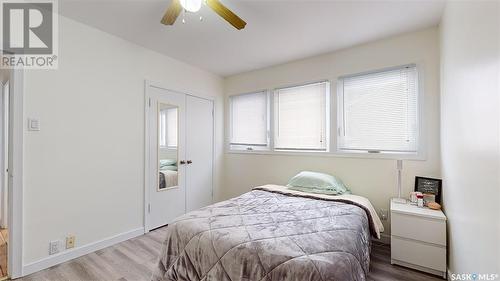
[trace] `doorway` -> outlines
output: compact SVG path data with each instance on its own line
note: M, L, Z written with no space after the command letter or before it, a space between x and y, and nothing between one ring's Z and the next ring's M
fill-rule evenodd
M23 273L22 254L22 228L23 169L24 123L23 95L24 85L23 79L24 77L24 69L6 69L0 68L0 276L0 280L21 277Z
M0 149L0 279L8 276L8 215L8 179L9 147L9 100L11 77L11 72L2 68L0 71Z

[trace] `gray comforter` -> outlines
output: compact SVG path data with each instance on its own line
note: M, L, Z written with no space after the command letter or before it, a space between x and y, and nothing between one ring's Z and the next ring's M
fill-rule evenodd
M163 244L157 269L153 275L152 280L179 281L245 281L249 280L264 281L291 281L364 280L369 269L370 257L370 230L374 231L373 222L370 212L361 206L340 202L288 195L262 190L254 190L238 197L197 210L180 217L167 227L167 237Z

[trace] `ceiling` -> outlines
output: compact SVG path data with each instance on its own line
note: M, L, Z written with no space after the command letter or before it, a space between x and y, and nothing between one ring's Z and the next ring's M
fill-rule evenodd
M180 17L173 26L164 26L159 22L171 0L137 0L133 1L115 0L59 0L59 9L61 14L161 53L222 76L226 76L300 59L399 34L434 26L439 23L444 7L444 0L401 1L361 1L267 0L220 0L247 22L246 29L239 31L235 29L207 7L203 7L197 14L186 14L186 23L182 25ZM199 15L203 15L203 21L199 21Z

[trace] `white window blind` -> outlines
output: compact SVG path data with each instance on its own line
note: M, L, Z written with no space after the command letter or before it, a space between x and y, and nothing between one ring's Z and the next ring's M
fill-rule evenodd
M231 145L252 146L268 146L268 104L268 95L266 91L262 92L239 95L230 97L230 124L231 128L230 143Z
M167 145L167 123L166 119L167 117L166 110L162 110L160 111L159 126L159 137L160 147L166 147Z
M163 109L160 111L159 140L161 147L177 147L177 140L178 139L177 132L178 128L177 112L178 114L177 108L170 108L168 109Z
M166 111L167 121L167 146L170 147L177 147L178 143L178 109L176 108L171 108Z
M418 74L415 64L394 69L367 74L346 77L339 80L340 85L339 100L339 140L338 145L340 150L359 150L373 152L417 152L418 124L417 118L418 110Z
M329 82L322 82L302 86L277 89L274 94L274 145L276 149L289 150L327 150L327 130Z

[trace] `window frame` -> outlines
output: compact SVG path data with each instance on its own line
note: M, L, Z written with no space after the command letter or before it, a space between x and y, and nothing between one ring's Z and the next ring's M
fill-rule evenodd
M423 110L424 106L423 93L423 77L421 64L411 63L407 64L378 69L352 74L339 76L337 79L336 110L336 115L335 140L334 151L336 155L351 156L358 156L372 158L408 159L409 160L425 160L424 131L424 119ZM416 87L417 85L417 117L416 148L416 152L390 151L351 150L347 149L343 149L340 147L341 139L341 132L345 126L344 122L343 105L344 90L343 83L345 78L368 75L383 72L405 68L408 67L415 67L417 80Z
M427 155L426 140L426 125L424 89L425 82L424 79L425 75L423 62L413 62L389 67L374 69L367 71L344 75L340 75L331 80L327 79L318 80L269 88L268 90L252 91L244 94L258 93L266 91L268 95L267 103L268 117L268 145L266 149L254 150L237 149L231 148L230 141L231 119L231 113L230 98L241 94L228 95L226 108L228 113L226 121L229 129L226 132L226 147L225 152L229 154L273 155L326 157L349 158L380 159L425 160ZM339 99L339 82L340 78L356 75L360 75L379 72L402 67L412 65L416 66L418 83L417 81L417 123L417 153L371 153L360 151L346 151L338 149L338 129L339 115L338 109ZM327 150L275 150L274 145L274 104L270 103L274 101L274 90L283 88L294 87L317 83L328 82L329 84L327 118Z
M227 150L230 151L240 152L243 151L249 152L260 151L269 151L271 146L270 131L270 124L271 120L270 111L270 104L271 94L269 90L259 90L240 94L232 95L228 97L228 119L229 132L227 138ZM247 95L258 94L264 93L266 96L266 144L258 144L236 143L231 143L233 132L233 115L232 98Z

